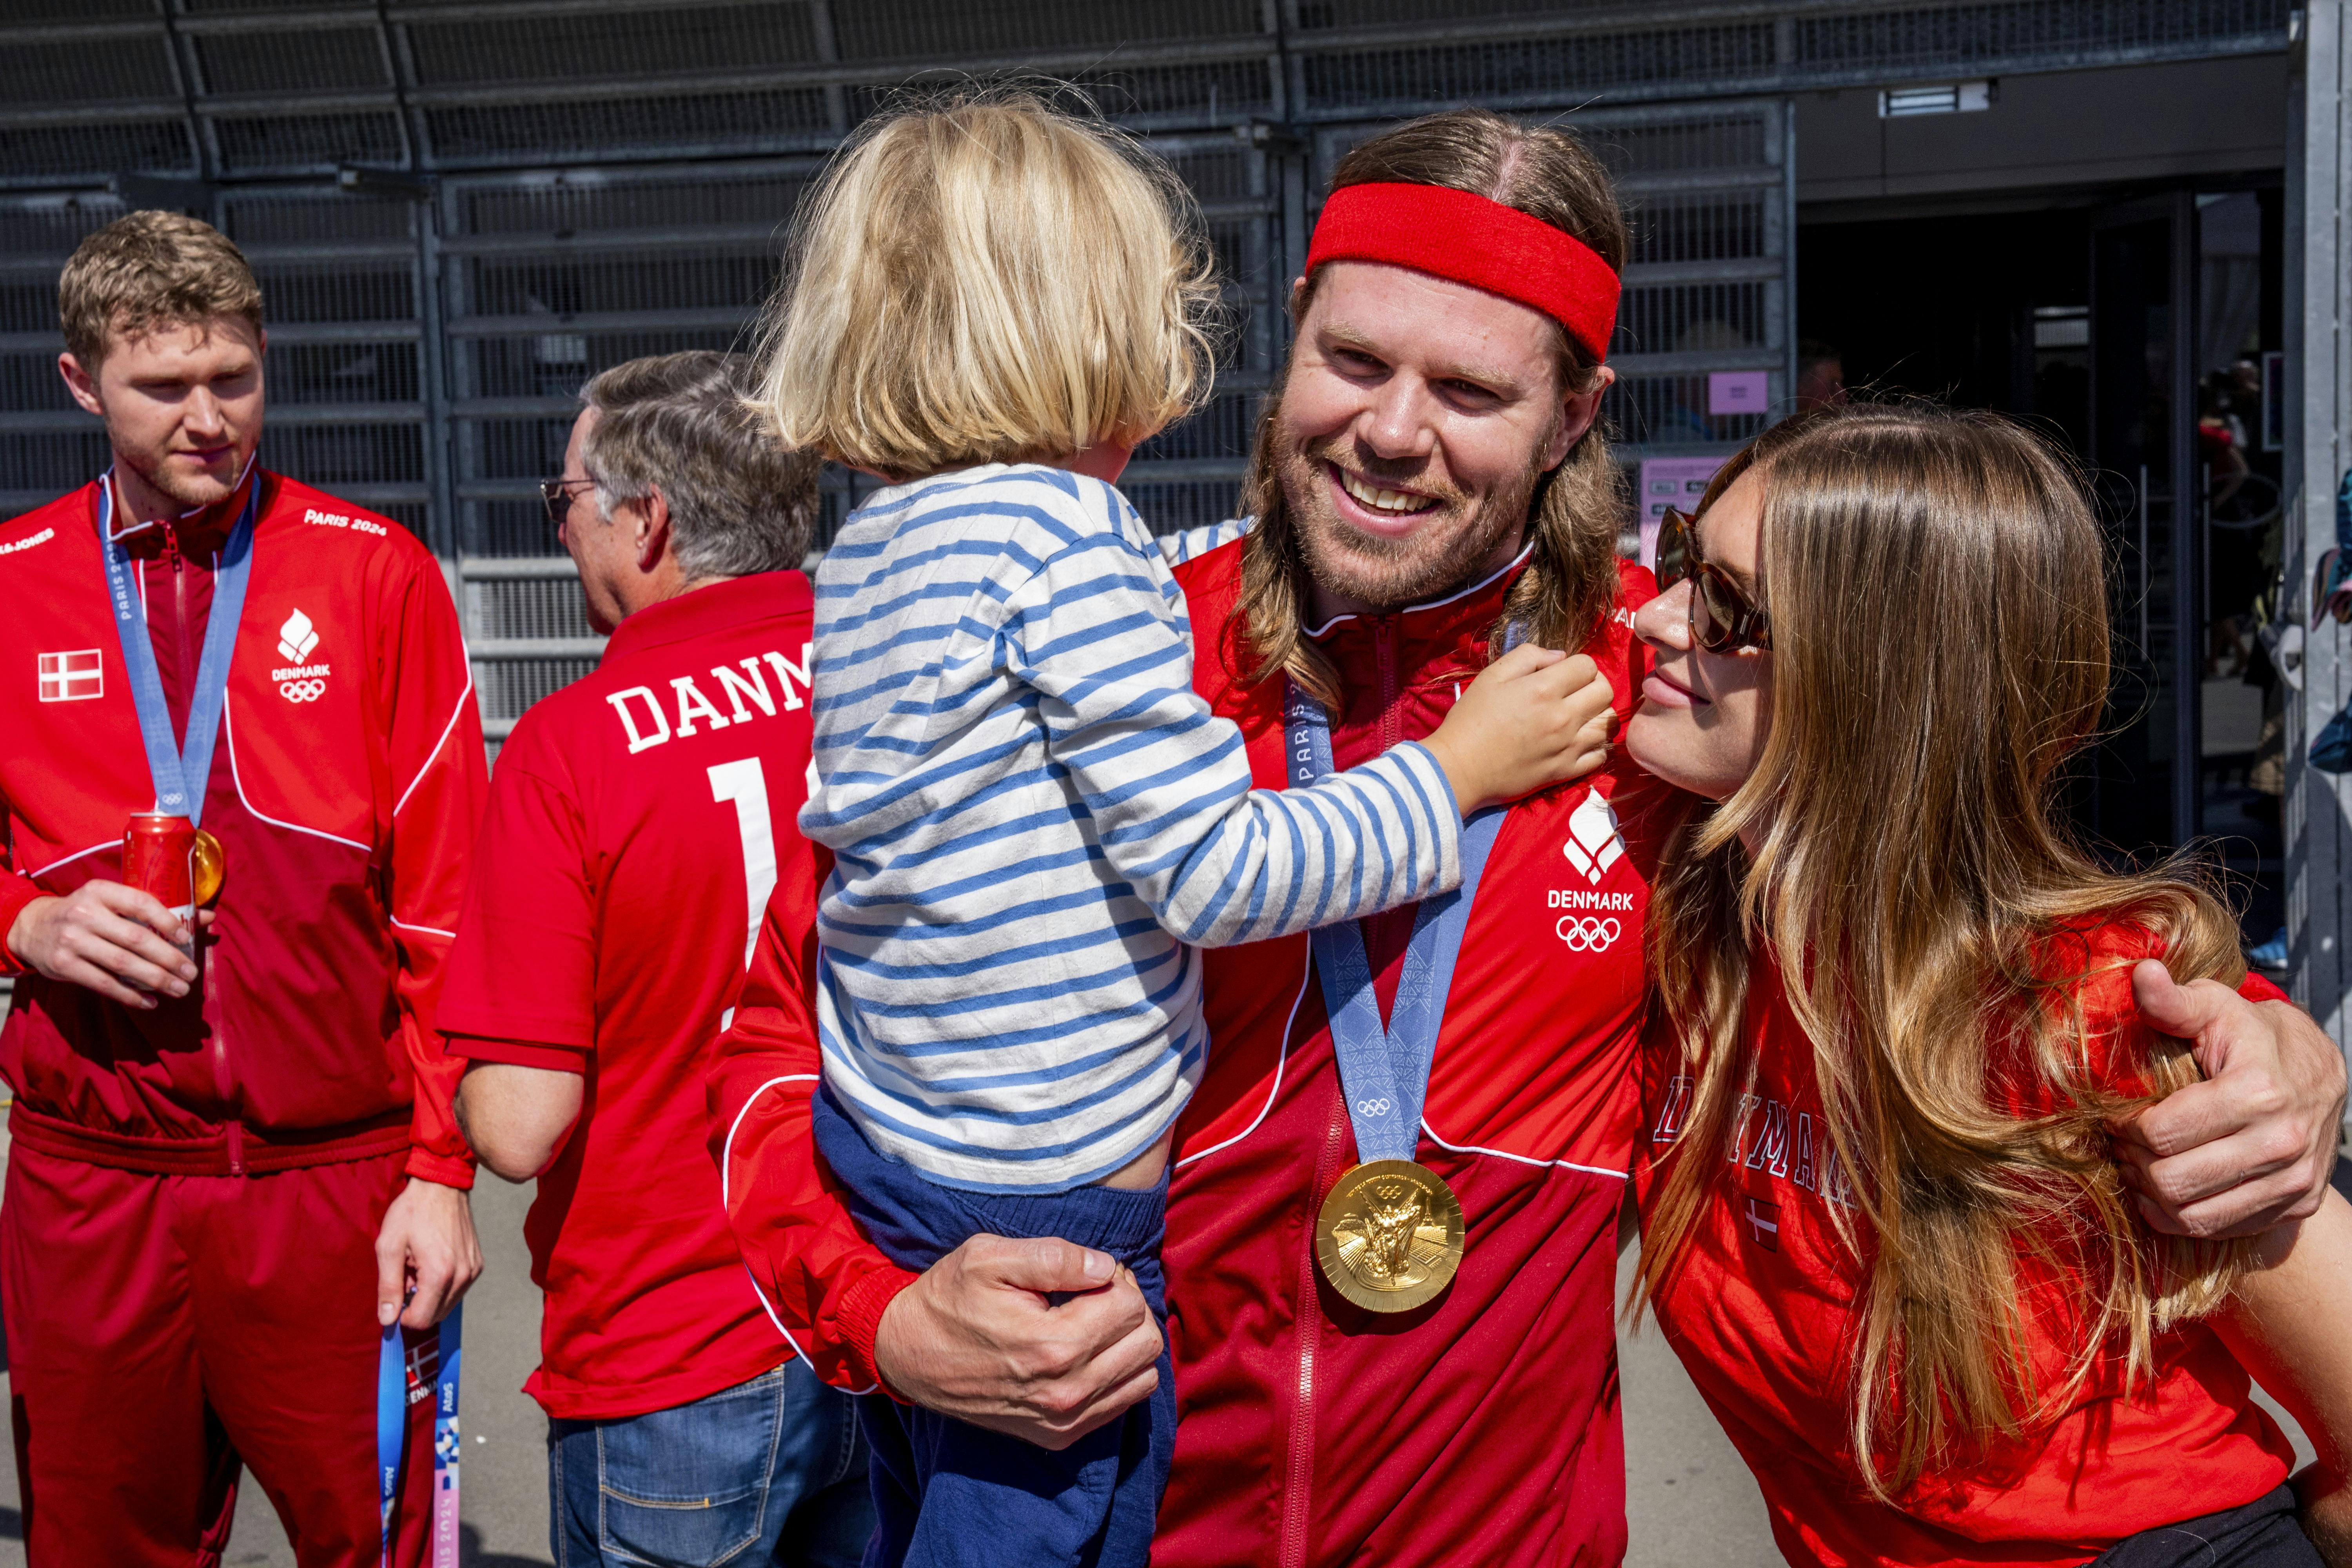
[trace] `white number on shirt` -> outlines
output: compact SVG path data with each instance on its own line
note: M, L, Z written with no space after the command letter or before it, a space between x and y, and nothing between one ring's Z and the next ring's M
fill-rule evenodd
M708 769L714 802L734 804L740 837L747 902L747 931L743 962L747 971L755 950L764 910L777 879L776 858L762 764L758 757L710 765ZM721 1029L730 1026L734 1009L730 1007L722 1014Z

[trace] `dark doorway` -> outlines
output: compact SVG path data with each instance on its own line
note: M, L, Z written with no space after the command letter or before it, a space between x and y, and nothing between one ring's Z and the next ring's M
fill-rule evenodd
M2118 854L2139 858L2201 839L2228 864L2252 944L2268 937L2281 921L2277 679L2255 635L2275 600L2279 452L2265 447L2264 355L2280 348L2280 193L2179 189L2033 208L1876 217L1846 212L1800 226L1797 323L1804 362L1832 357L1846 387L2008 411L2041 427L2085 463L2109 534L2116 676L2106 741L2077 768L2069 803L2081 829ZM1800 387L1827 384L1801 370Z
M1803 340L1837 351L1849 387L1932 396L1958 405L1999 409L2035 419L2079 452L2088 442L2089 213L2081 207L1804 225L1800 228L1797 326Z
M2114 674L2109 737L2084 764L2080 798L2086 826L2100 840L2132 853L2193 842L2200 830L2198 621L2203 573L2194 421L2195 215L2189 194L2179 192L2099 209L2093 215L2090 239L2091 437L2085 453L2109 536Z

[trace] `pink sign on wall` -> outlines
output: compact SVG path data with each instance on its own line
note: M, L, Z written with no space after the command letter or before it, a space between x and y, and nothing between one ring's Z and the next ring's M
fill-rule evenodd
M1708 414L1712 416L1762 414L1767 411L1769 400L1769 373L1761 371L1712 372L1708 377Z
M1641 564L1654 568L1659 531L1665 509L1670 506L1687 511L1694 509L1725 458L1718 457L1647 458L1639 465Z

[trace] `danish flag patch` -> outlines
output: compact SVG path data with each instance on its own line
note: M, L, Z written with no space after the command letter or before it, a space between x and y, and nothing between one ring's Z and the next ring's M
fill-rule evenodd
M1743 1217L1750 1240L1766 1250L1780 1251L1780 1208L1779 1205L1753 1196L1745 1196L1743 1202Z
M37 678L38 698L41 702L60 702L100 699L103 693L103 662L100 649L91 649L37 654Z

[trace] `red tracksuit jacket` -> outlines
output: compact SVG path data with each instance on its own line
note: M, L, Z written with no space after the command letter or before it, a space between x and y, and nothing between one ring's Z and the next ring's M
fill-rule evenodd
M1519 804L1503 826L1473 908L1432 1070L1419 1157L1453 1184L1468 1218L1466 1261L1448 1292L1423 1312L1385 1319L1354 1310L1320 1281L1310 1251L1319 1202L1357 1156L1305 936L1208 952L1204 983L1212 1043L1205 1079L1179 1125L1166 1250L1181 1426L1153 1562L1169 1568L1233 1564L1556 1564L1616 1563L1624 1550L1623 1477L1612 1330L1615 1234L1638 1111L1637 1037L1644 1009L1641 925L1655 850L1683 798L1617 760L1592 779ZM712 1131L740 1246L781 1324L830 1382L871 1385L873 1328L907 1278L855 1232L807 1140L807 1098L819 1068L800 986L814 941L781 890L734 1025L712 1067ZM1444 602L1379 617L1342 618L1317 637L1349 684L1333 745L1343 768L1433 731L1476 669L1515 568ZM1232 543L1178 567L1199 647L1195 685L1244 731L1259 785L1284 784L1280 682L1245 686L1229 616L1238 595L1240 545ZM1626 567L1618 609L1590 645L1630 713L1643 664L1630 614L1652 591L1646 573ZM1365 922L1383 1013L1393 999L1411 910Z
M143 1013L28 973L0 948L0 968L17 975L15 1005L0 1037L0 1071L14 1088L13 1139L45 1152L134 1171L198 1174L258 1173L405 1151L410 1173L451 1185L469 1186L473 1163L449 1108L461 1062L445 1058L432 1012L486 786L482 732L455 610L436 558L401 526L257 467L261 495L248 584L202 820L224 846L226 876L196 990ZM153 808L154 795L106 593L94 483L1 527L0 747L0 933L33 898L119 877L126 817ZM212 596L214 559L245 500L244 490L203 516L128 533L174 731L183 733Z

